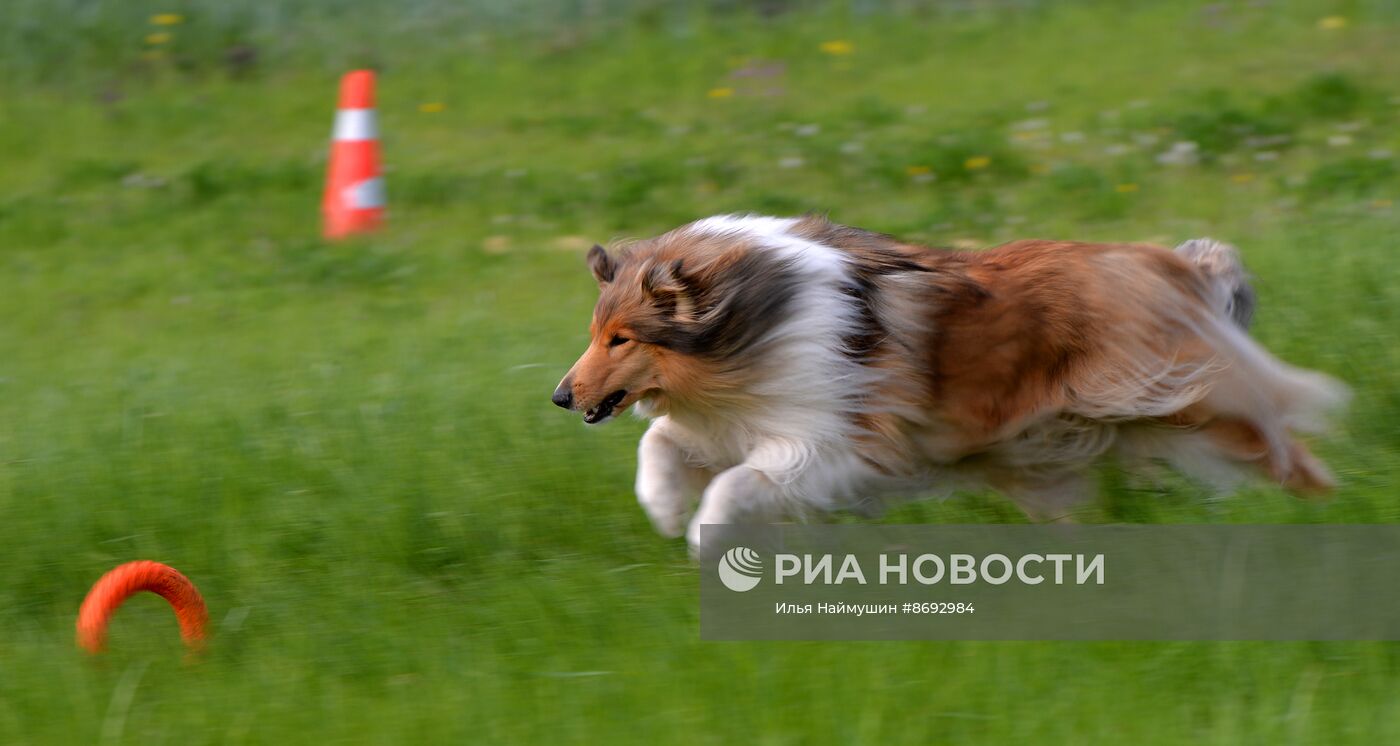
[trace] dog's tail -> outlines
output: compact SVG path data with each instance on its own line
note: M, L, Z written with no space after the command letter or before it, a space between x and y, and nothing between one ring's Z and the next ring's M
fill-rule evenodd
M1248 330L1255 309L1256 298L1238 251L1234 246L1209 238L1199 238L1184 242L1174 249L1175 253L1190 262L1202 272L1210 284L1214 304L1219 312L1230 318L1242 329Z

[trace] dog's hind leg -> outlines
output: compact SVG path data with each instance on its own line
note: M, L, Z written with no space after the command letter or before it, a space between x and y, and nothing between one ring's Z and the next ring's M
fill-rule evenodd
M1131 461L1165 460L1176 470L1221 492L1231 492L1252 475L1259 475L1299 496L1312 497L1324 495L1336 485L1327 467L1289 432L1276 430L1272 436L1267 435L1265 425L1237 415L1219 414L1198 405L1161 420L1158 425L1147 425L1126 431L1118 452Z
M1345 386L1323 374L1290 366L1273 357L1237 328L1224 322L1213 325L1205 324L1200 328L1215 345L1223 366L1215 372L1207 395L1185 415L1196 422L1207 439L1225 456L1237 462L1251 464L1265 473L1272 481L1299 495L1314 495L1328 492L1336 483L1327 468L1296 438L1295 433L1325 431L1330 417L1344 405L1349 395Z
M1281 450L1272 448L1257 426L1245 420L1222 418L1206 423L1200 430L1224 456L1234 461L1252 465L1260 470L1272 481L1297 495L1313 497L1325 495L1335 487L1335 480L1325 465L1311 453L1304 444L1287 435L1283 436L1284 446Z

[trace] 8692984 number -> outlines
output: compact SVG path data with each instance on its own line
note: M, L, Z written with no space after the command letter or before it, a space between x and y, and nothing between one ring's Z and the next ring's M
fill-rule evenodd
M973 604L962 602L910 602L903 604L903 613L920 614L969 614L976 613Z

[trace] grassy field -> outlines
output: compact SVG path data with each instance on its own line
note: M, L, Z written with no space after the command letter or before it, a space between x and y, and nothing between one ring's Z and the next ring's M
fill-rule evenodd
M0 743L562 742L801 743L1376 743L1400 741L1400 647L1385 644L1139 643L703 643L697 639L697 577L683 544L655 537L630 493L639 421L590 430L548 404L549 392L582 347L595 290L580 259L591 241L649 234L716 211L829 212L834 219L941 245L984 245L1020 236L1176 241L1206 234L1238 242L1258 280L1257 336L1288 361L1334 373L1355 387L1355 408L1320 450L1344 481L1333 502L1304 504L1267 487L1216 500L1181 482L1146 489L1111 473L1085 520L1147 522L1390 522L1400 520L1400 277L1395 250L1400 231L1400 13L1379 1L1210 4L1077 3L891 15L816 10L769 19L729 15L629 16L573 34L474 31L456 48L415 8L414 27L378 36L350 18L342 49L333 18L258 25L210 2L94 4L110 14L69 14L17 2L0 65L0 631ZM368 240L331 246L317 239L319 192L338 72L364 60L382 66L380 110L391 206L390 229ZM110 654L94 663L73 648L73 619L86 587L112 565L140 557L172 562L202 586L217 635L201 664L182 663L173 618L155 597L134 599L115 620ZM968 495L900 510L890 522L1020 521L996 496ZM180 22L153 26L146 16L175 9Z

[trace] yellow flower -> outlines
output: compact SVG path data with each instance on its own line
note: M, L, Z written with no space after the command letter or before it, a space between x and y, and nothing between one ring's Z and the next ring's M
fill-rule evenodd
M1231 175L1231 179L1234 183L1241 184L1248 183L1254 179L1254 175L1250 173L1239 173Z
M927 166L917 165L909 165L905 170L907 175L913 177L932 174L931 168Z
M1328 30L1338 30L1344 28L1348 25L1348 19L1343 16L1327 16L1319 20L1317 24L1319 29Z
M967 159L964 163L964 167L968 170L977 170L986 168L991 164L992 160L989 156L975 156Z
M1376 209L1382 209L1390 207L1393 203L1391 199L1385 198L1378 198L1371 201L1370 206Z
M553 248L563 251L578 252L580 253L588 251L595 242L583 236L575 235L563 235L555 238L552 242Z
M844 40L831 40L820 43L819 47L820 51L826 54L836 56L843 56L852 54L855 48L851 42Z
M1038 163L1030 165L1029 170L1032 174L1041 175L1048 173L1050 170L1049 165Z
M1139 191L1139 185L1135 183L1120 183L1115 186L1115 192L1120 193L1134 193Z
M418 105L418 110L423 113L438 113L444 111L445 107L445 104L441 102L426 102Z
M149 34L145 38L145 42L150 45L159 45L169 43L173 37L170 33L162 32Z
M172 26L181 24L185 20L182 15L171 13L162 13L151 16L149 21L152 25L163 26Z
M735 92L733 88L725 87L717 87L709 90L706 95L712 99L718 99L727 98L733 96Z

